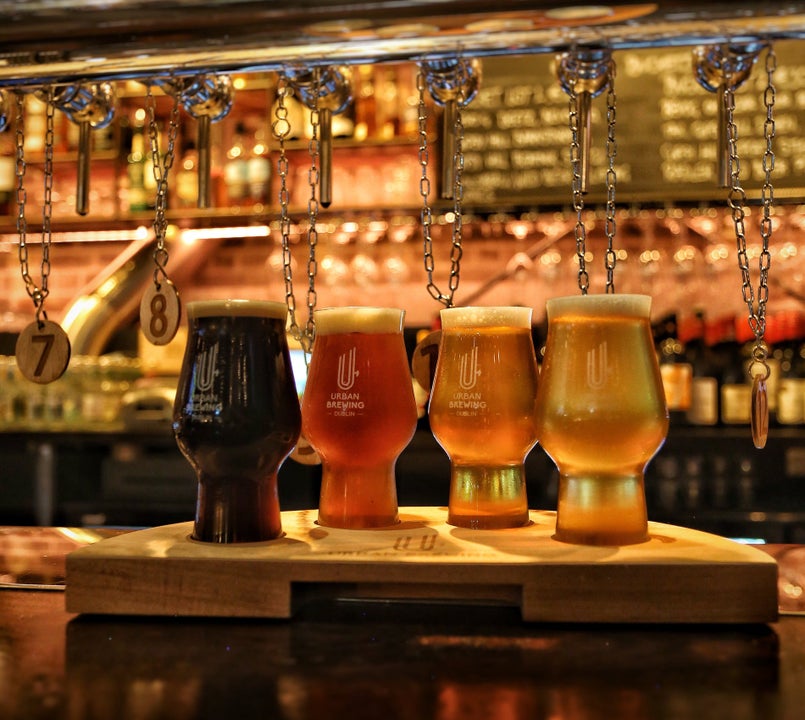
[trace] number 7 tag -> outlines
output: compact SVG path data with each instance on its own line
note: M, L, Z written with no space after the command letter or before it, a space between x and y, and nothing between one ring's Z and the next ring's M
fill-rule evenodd
M68 366L71 352L70 342L66 333L57 323L47 320L36 320L25 327L18 337L15 350L17 364L20 371L27 379L40 384L47 384L61 377Z

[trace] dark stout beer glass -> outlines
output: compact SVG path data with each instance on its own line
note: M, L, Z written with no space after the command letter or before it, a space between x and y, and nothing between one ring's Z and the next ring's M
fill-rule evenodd
M277 484L278 469L297 441L301 427L301 417L285 332L287 308L283 303L245 300L192 302L187 305L189 332L174 408L173 426L178 446L195 470L198 478L198 496L193 537L198 540L219 543L269 541L282 534Z

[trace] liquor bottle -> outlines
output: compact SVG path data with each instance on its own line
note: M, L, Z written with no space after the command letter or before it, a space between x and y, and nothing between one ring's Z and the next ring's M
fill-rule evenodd
M660 370L671 423L679 424L685 422L685 416L690 407L691 400L692 366L684 358L685 347L678 337L678 329L676 316L672 315L664 320L664 331L658 345Z
M713 426L717 424L719 419L719 404L718 369L711 349L705 341L705 324L703 312L697 311L688 321L680 324L679 335L685 346L685 359L692 367L690 402L686 415L687 421L693 425Z
M355 95L355 121L354 136L356 140L361 141L375 136L377 129L377 110L374 71L372 65L360 65L358 68Z
M176 206L184 208L196 207L198 202L198 155L194 141L188 140L183 148L176 176Z
M271 166L265 128L261 125L255 131L252 144L246 164L246 170L249 199L258 211L264 206L269 204Z
M248 170L245 140L246 129L242 122L237 122L232 144L226 154L226 163L224 169L224 178L230 205L239 206L244 205L248 198Z
M129 184L128 189L128 206L130 212L142 212L148 210L148 195L145 183L146 167L145 144L143 125L137 122L132 126L131 145L127 159L127 172Z
M731 361L725 368L720 389L721 411L721 421L726 425L748 425L751 420L751 386L746 368L751 354L751 343L747 343L737 351L733 349L731 356ZM740 347L736 341L735 348Z

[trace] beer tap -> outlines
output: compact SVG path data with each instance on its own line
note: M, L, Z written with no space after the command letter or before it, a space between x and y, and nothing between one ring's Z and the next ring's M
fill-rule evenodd
M198 186L197 207L201 209L209 208L211 204L211 150L210 131L211 123L219 121L228 115L232 107L234 91L231 79L228 75L202 75L189 78L174 78L157 80L156 84L167 94L179 98L186 110L197 122Z
M589 167L591 140L591 100L602 93L607 85L611 55L607 48L581 48L560 54L557 70L558 78L563 89L575 102L577 125L580 136L579 149L581 192L586 193L589 186Z
M693 50L693 68L696 81L708 91L716 93L718 98L718 125L717 132L718 154L718 180L720 188L730 187L729 152L729 141L726 118L725 93L728 89L735 90L750 76L752 67L765 45L762 41L697 47Z
M427 86L435 102L443 107L442 130L441 195L442 199L453 199L455 179L456 130L457 118L460 109L468 104L476 95L480 86L481 65L478 60L467 61L457 58L446 59L424 60L421 65Z
M352 101L350 68L337 66L310 69L292 68L286 71L287 80L308 108L318 111L320 131L319 144L320 159L319 188L321 206L328 208L332 201L332 115L342 113Z
M79 136L76 199L76 212L80 215L86 215L89 211L90 160L91 152L91 129L101 129L107 127L113 119L115 110L115 95L113 85L107 82L94 83L57 86L54 91L53 100L54 106L65 112L69 119L79 126ZM40 90L37 94L40 99L45 99Z

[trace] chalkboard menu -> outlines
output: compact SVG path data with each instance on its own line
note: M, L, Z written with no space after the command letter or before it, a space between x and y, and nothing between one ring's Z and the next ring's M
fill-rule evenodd
M717 180L717 95L700 86L693 75L693 48L616 51L616 164L618 202L677 202L722 200L727 196ZM465 164L465 201L479 207L502 205L558 205L572 202L568 97L557 80L555 55L527 55L514 57L484 58L482 89L463 113ZM805 197L805 42L791 40L776 43L775 167L772 178L776 199ZM767 117L763 98L767 81L764 51L752 70L751 77L736 91L736 119L742 183L751 200L757 198L763 183L764 122ZM606 201L606 92L592 100L592 143L588 204Z

